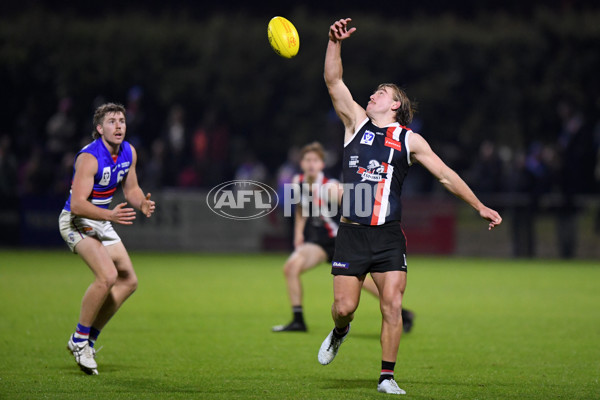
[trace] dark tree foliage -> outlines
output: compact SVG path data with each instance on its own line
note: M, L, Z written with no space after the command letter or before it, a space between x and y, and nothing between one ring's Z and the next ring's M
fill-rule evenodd
M569 2L545 2L546 6L521 5L528 2L507 1L503 10L489 2L465 2L459 7L450 8L449 2L433 1L427 7L400 9L383 8L369 13L351 1L339 11L310 3L280 12L263 7L206 6L185 2L116 4L104 3L101 9L82 3L75 8L60 7L60 2L24 2L32 7L9 7L0 19L0 115L4 122L0 133L18 134L16 116L32 102L38 107L41 141L43 124L54 111L58 97L73 97L79 121L88 132L94 98L98 96L125 103L127 91L136 84L144 90L144 103L150 122L143 133L148 142L159 134L171 104L181 104L187 111L188 124L198 124L209 109L229 124L232 134L273 168L285 160L288 146L318 139L326 142L341 139L341 129L330 121L331 104L323 83L322 72L328 27L335 18L352 15L357 32L343 47L345 78L357 102L364 105L378 82L398 82L419 105L418 118L423 121L423 134L433 142L452 142L466 148L475 148L485 139L515 147L523 147L533 140L554 141L557 131L556 102L566 96L578 103L589 116L597 115L600 89L600 12L587 6L576 7ZM266 28L270 17L285 14L300 31L301 45L299 56L290 60L279 58L268 46Z

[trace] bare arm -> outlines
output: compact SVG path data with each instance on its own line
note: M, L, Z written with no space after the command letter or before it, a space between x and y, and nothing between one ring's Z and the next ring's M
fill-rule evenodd
M481 217L489 221L489 230L502 222L502 219L496 211L485 206L476 196L465 182L461 179L459 175L445 164L433 151L425 139L420 135L416 133L412 133L409 138L408 145L410 149L412 159L420 163L442 183L446 189L473 207L479 213Z
M326 53L324 69L324 78L335 110L345 126L346 136L346 141L352 136L356 128L356 125L366 118L366 113L364 109L354 101L350 91L343 81L342 77L343 71L341 56L341 42L351 36L357 28L348 29L347 24L352 20L348 18L336 21L330 26L329 35L329 40Z
M146 217L150 217L155 209L155 201L150 200L151 194L149 193L145 195L144 194L138 183L137 175L136 171L137 155L135 148L131 145L132 155L132 163L128 172L127 176L123 182L123 189L126 200L136 208L142 212Z
M100 208L91 203L88 199L93 189L94 181L94 177L98 169L98 164L96 158L90 154L86 153L82 153L77 158L75 165L75 174L73 179L71 197L71 212L81 217L97 220L104 220L126 225L131 224L135 217L135 211L131 208L125 208L126 203L121 203L111 210Z

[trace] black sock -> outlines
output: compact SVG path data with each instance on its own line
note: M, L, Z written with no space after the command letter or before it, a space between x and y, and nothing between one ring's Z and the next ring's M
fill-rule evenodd
M304 324L303 313L303 309L301 305L299 306L294 306L292 307L293 315L293 322L296 322Z
M394 378L394 374L395 362L391 362L385 361L382 360L381 375L380 373L379 383L380 383L387 379L392 379Z
M343 337L347 334L349 329L349 325L346 326L346 327L339 329L336 326L333 331L333 335L338 338L338 339Z

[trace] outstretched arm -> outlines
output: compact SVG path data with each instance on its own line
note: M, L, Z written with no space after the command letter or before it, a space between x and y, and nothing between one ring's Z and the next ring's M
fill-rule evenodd
M465 182L461 179L459 175L445 164L433 151L425 139L420 135L414 132L410 135L408 145L411 152L412 159L420 163L436 177L444 186L449 191L466 202L479 212L480 216L489 221L489 228L490 230L501 223L502 219L498 212L485 206L476 196Z
M147 217L151 216L155 209L155 201L150 200L151 194L149 193L145 195L138 183L136 171L137 154L135 148L131 145L132 155L132 163L128 172L127 176L123 182L123 190L125 197L129 203L139 210Z
M341 42L349 37L356 31L355 27L349 29L347 25L352 20L349 18L339 20L330 25L329 36L329 40L326 53L324 69L324 78L335 110L342 121L346 129L346 140L354 133L357 123L362 121L366 116L365 110L353 100L352 95L342 79L343 71L341 56Z

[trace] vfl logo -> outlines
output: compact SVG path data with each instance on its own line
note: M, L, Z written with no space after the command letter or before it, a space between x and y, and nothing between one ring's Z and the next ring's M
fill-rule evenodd
M383 178L381 174L385 173L387 169L387 164L381 165L375 160L371 160L366 168L360 167L357 170L357 172L362 178L361 182L367 181L380 182Z
M375 137L375 135L373 132L366 130L363 135L361 139L360 144L363 144L371 146Z
M215 214L229 219L242 220L247 220L259 218L269 214L275 209L279 201L277 194L274 189L264 183L248 180L234 180L217 185L210 190L206 198L207 205Z
M333 261L332 266L334 268L348 269L349 267L349 263Z
M110 183L111 173L111 169L108 165L107 167L104 167L102 174L102 178L99 183L99 185L106 186Z

